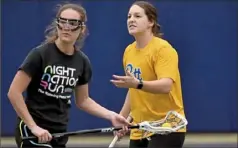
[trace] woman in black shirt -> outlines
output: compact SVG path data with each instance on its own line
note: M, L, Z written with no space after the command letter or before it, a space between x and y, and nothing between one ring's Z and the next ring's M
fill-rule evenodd
M83 52L79 50L82 46L83 41L86 35L86 27L85 23L87 19L85 10L82 6L75 4L65 4L60 7L55 19L49 27L47 31L46 41L42 44L30 51L30 52L20 67L14 78L9 90L8 95L9 99L17 113L18 117L18 124L16 130L16 140L18 147L65 147L68 140L67 137L52 139L51 133L66 132L69 118L69 109L71 105L71 97L73 92L75 92L75 98L77 107L93 115L110 120L114 126L124 126L128 124L125 118L112 111L110 111L96 103L89 97L88 90L88 84L91 78L92 74L90 62L87 56ZM31 140L22 142L20 137L34 135L38 137L38 141ZM25 101L24 101L22 93L26 90L27 95Z

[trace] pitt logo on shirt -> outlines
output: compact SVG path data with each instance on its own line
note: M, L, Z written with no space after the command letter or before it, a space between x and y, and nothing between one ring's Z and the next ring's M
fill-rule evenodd
M142 80L141 75L142 74L141 69L140 67L134 67L133 64L127 64L126 67L126 71L128 71L133 74L134 74L135 78L139 79L137 80Z

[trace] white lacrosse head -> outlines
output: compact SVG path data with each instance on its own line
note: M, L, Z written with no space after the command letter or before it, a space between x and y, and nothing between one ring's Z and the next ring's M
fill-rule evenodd
M169 111L171 112L168 112L165 118L161 120L155 121L146 121L139 123L139 128L147 133L162 134L169 134L169 133L178 131L180 129L184 128L188 123L186 119L181 115L178 113L174 111ZM161 126L165 123L168 123L172 126L170 127L163 127Z

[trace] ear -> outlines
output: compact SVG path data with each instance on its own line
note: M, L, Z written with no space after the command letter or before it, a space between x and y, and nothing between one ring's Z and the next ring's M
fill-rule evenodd
M153 21L149 21L149 25L152 29L154 25L155 25L157 24Z
M86 32L86 26L82 26L82 27L79 33L77 40L81 37L84 36L85 36Z
M84 35L86 32L86 26L82 26L81 33L82 34Z

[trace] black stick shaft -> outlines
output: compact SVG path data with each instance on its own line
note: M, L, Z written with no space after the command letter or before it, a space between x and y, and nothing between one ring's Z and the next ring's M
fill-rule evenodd
M95 129L83 130L71 132L59 133L52 134L53 138L56 138L66 136L71 136L83 134L98 133L106 133L120 130L123 128L121 127L116 128L114 127L110 127L108 128L99 128ZM30 136L28 137L22 137L23 142L25 140L33 140L38 138L35 136ZM139 128L139 125L134 125L136 126L129 126L128 128L130 129Z

